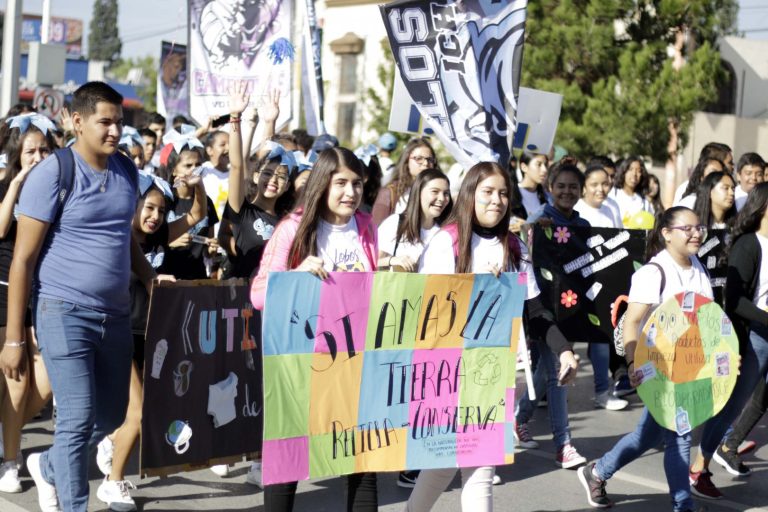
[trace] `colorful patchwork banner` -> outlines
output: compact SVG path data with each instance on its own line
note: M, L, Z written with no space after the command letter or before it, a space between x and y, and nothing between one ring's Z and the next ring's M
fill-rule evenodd
M654 419L662 426L683 435L718 413L727 402L736 383L739 363L739 343L731 322L718 304L703 296L689 292L679 294L660 305L647 321L634 352L635 370L642 382L638 388L638 393Z
M399 273L333 273L324 282L305 272L270 273L263 324L264 400L263 483L270 484L361 472L510 464L513 460L515 365L522 310L526 292L526 274L430 275Z

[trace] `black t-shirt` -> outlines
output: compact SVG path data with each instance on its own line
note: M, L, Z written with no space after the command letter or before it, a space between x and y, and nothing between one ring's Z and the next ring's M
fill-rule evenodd
M223 217L231 222L237 255L229 258L233 263L232 277L249 278L257 272L263 251L274 230L280 218L266 212L257 206L245 200L239 213L235 213L227 203Z
M187 248L169 248L166 252L160 273L172 274L178 279L188 280L197 279L203 279L207 278L204 259L207 248L206 244L192 242ZM187 231L193 235L208 236L208 228L214 226L219 220L212 201L206 197L207 205L207 216ZM193 199L186 199L176 198L173 208L168 213L167 224L187 213L191 210Z
M143 284L134 273L131 273L130 291L131 297L131 327L134 334L144 335L148 316L149 296ZM163 264L168 251L168 225L165 221L156 233L147 236L144 242L140 244L144 254L151 266L157 271Z
M9 271L13 255L17 225L15 217L12 217L10 227L8 232L4 238L0 239L0 282L0 310L0 314L4 323L6 315ZM10 185L6 182L0 184L0 201L3 201Z

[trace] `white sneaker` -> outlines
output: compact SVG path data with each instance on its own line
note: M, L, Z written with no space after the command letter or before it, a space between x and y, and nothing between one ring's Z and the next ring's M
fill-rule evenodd
M97 446L96 463L103 475L108 476L111 474L112 468L112 461L114 453L114 442L109 437L105 437Z
M215 465L210 467L210 470L215 474L220 477L227 477L229 474L229 466L225 464L221 464L223 465Z
M261 462L253 462L246 476L246 483L256 486L263 489L262 480L262 467Z
M18 473L17 461L8 461L1 464L0 467L0 492L11 493L18 493L22 492L22 488Z
M97 489L97 498L103 502L108 504L110 510L121 512L128 512L137 510L136 504L130 494L129 489L136 489L136 486L131 482L127 480L117 481L110 481L107 476Z
M502 481L499 475L495 474L494 475L492 481L492 485L496 486L497 485L501 485L502 483Z
M624 409L629 405L628 401L624 399L616 397L607 389L606 391L594 397L593 401L596 408L602 408L607 410L616 411Z
M47 482L43 477L41 472L40 463L41 453L33 453L27 457L27 467L30 474L34 481L38 491L38 500L39 506L42 512L63 512L60 508L55 486Z

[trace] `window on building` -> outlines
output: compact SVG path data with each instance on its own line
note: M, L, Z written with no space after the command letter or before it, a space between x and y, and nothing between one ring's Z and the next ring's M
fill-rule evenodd
M734 69L731 64L721 59L721 65L723 72L718 84L718 96L715 102L704 109L707 112L722 114L736 114L737 78Z

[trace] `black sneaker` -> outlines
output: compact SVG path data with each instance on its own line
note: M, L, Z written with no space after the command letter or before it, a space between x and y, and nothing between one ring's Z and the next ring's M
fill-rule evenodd
M735 476L747 476L751 474L751 470L742 462L737 452L733 451L723 451L721 444L713 455L713 459L727 470L731 474Z
M633 388L630 383L628 375L624 375L615 382L614 386L613 395L617 398L622 398L622 397L636 393L636 388Z
M416 470L406 471L399 473L398 477L397 486L404 488L414 488L420 471Z
M607 496L605 489L606 482L595 477L593 471L596 463L591 463L578 469L578 475L579 479L586 491L589 504L593 507L598 508L608 508L614 504Z

